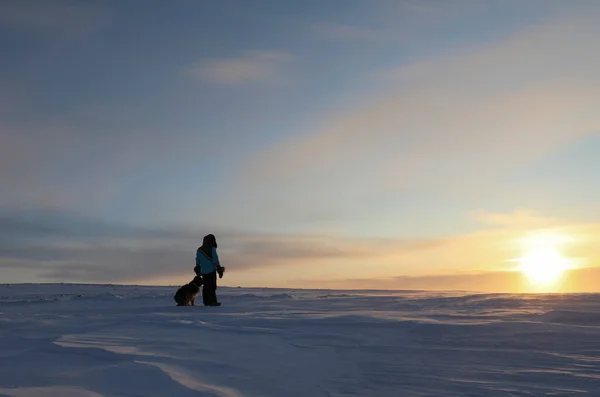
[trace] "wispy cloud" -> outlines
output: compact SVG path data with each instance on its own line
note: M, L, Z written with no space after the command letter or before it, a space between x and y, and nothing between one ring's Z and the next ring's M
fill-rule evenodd
M70 110L64 114L38 115L34 112L29 115L0 122L0 188L0 206L12 206L20 208L84 207L91 211L103 206L119 193L128 180L161 162L161 167L169 167L195 150L191 143L202 139L201 134L181 132L165 135L163 127L156 123L149 123L142 110L133 105L86 107ZM23 113L33 111L24 107Z
M110 186L117 184L124 168L135 162L134 157L127 157L128 146L125 134L122 138L123 145L119 146L109 143L99 135L87 134L89 126L79 128L71 122L58 122L54 119L35 122L24 121L0 125L0 134L3 144L0 148L0 175L2 179L1 185L4 193L0 199L0 206L39 206L43 207L64 206L88 197L90 206L94 200L93 195L104 196L113 190ZM97 176L95 183L95 193L90 190L80 189L76 192L64 186L57 186L53 181L57 175L74 176L88 169L88 176ZM112 158L113 162L107 163L106 158Z
M217 84L232 85L240 85L253 83L264 84L282 83L286 80L284 67L292 61L293 57L291 54L285 52L269 51L254 51L246 53L239 57L229 58L220 58L203 60L195 67L189 70L189 74L206 82Z
M406 240L358 239L321 235L286 235L242 232L216 229L207 225L192 229L176 228L150 229L102 221L63 211L13 211L0 214L0 271L26 268L31 271L37 270L36 279L43 279L94 282L121 282L146 280L161 277L185 277L193 266L194 253L202 238L209 231L217 235L221 246L220 255L224 264L230 264L236 272L252 271L277 267L304 266L307 262L312 264L351 260L372 260L373 250L385 253L396 251L422 251L443 243L438 241Z
M0 24L19 30L32 30L42 34L53 33L71 37L79 37L87 35L102 26L106 22L108 15L107 9L101 6L87 2L71 2L62 0L50 2L41 0L25 1L10 0L0 3Z
M349 25L329 23L315 24L314 30L320 37L338 40L365 41L374 41L389 40L395 37L389 32L385 32L378 29L369 28Z
M14 114L20 111L24 107L25 99L24 87L9 81L6 77L0 77L0 116L6 117Z
M372 278L352 278L324 280L313 280L301 279L289 281L286 286L300 288L316 288L362 290L368 289L383 290L410 290L415 291L426 290L482 292L487 293L527 293L532 292L532 287L522 273L514 271L493 271L493 272L444 275L408 276ZM600 278L600 267L590 267L568 271L560 285L560 292L590 292L595 293L600 292L600 286L598 282Z
M443 29L448 24L463 20L481 13L491 7L485 2L459 1L448 2L440 1L425 2L421 1L395 1L391 2L375 2L369 5L369 12L360 18L344 19L344 15L340 15L340 20L330 20L314 24L311 30L319 37L325 39L354 42L389 43L411 42L438 33L437 29ZM516 6L523 6L518 2Z
M26 270L32 281L109 282L163 282L167 280L183 281L191 275L194 262L194 253L204 234L212 232L218 235L221 261L231 270L225 282L230 285L275 286L291 285L301 279L312 280L313 286L341 285L370 288L377 283L378 288L438 288L445 283L452 288L462 288L472 278L464 278L464 274L481 274L479 289L502 288L502 283L493 283L491 273L504 277L504 272L495 272L515 268L506 261L522 254L521 239L528 236L529 229L516 229L510 225L469 234L427 239L390 239L341 236L333 234L272 234L219 229L205 225L193 229L177 228L143 228L95 220L67 212L47 211L11 212L0 216L0 275L7 278L17 270ZM566 256L589 259L585 265L598 266L600 224L556 224L552 230L574 238L564 252Z
M524 255L525 241L538 233L550 233L567 237L560 249L569 258L576 269L600 265L598 242L600 223L583 224L554 221L550 224L542 223L544 216L515 213L488 213L481 211L481 218L494 225L476 232L448 236L444 238L418 239L389 239L334 237L316 236L312 237L293 236L289 239L262 240L265 244L258 263L237 269L235 277L244 285L261 286L267 282L272 285L304 287L349 288L410 288L475 289L501 291L514 290L522 276L511 271L516 270L514 259ZM289 254L301 249L306 254L299 257L290 256L274 257L278 266L265 266L270 260L270 252L277 252L276 245L289 247ZM235 263L248 261L250 256L236 258Z
M545 217L530 210L521 209L513 211L512 213L496 213L482 210L474 211L471 213L472 218L484 224L489 225L503 227L518 228L522 229L531 228L548 227L558 222L550 218Z
M519 33L508 39L475 51L458 52L451 56L402 66L392 71L386 71L380 99L365 99L364 106L332 114L321 123L321 128L305 131L258 154L251 163L245 166L242 178L253 184L294 181L296 188L300 182L307 188L322 176L348 186L359 178L373 188L401 187L409 184L449 186L457 187L489 183L497 173L518 167L558 149L568 143L600 129L600 120L596 111L600 96L597 74L600 63L599 25L595 23L597 14L576 16L550 22ZM373 161L372 153L377 153L377 159Z

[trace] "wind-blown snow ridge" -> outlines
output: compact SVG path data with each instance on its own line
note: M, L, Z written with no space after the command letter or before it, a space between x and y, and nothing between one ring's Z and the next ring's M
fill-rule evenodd
M521 295L448 293L416 291L343 291L218 288L223 307L175 307L172 296L177 288L155 287L31 284L0 286L0 396L86 396L210 396L233 397L268 396L557 396L600 395L600 295Z
M221 397L243 397L243 395L236 391L230 388L222 386L208 384L198 380L180 368L172 366L167 364L154 362L142 361L135 361L139 363L151 365L157 367L167 374L173 380L193 390L201 392L210 392Z

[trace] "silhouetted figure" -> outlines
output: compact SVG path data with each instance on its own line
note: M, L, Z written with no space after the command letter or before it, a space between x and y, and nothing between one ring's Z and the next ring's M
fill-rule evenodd
M204 237L202 246L197 249L196 258L196 266L194 269L197 275L201 275L203 282L202 297L203 295L203 302L205 306L220 306L221 304L217 299L216 295L217 283L217 273L219 274L219 278L222 278L225 268L220 265L217 250L217 244L215 236L213 234L209 234Z
M195 306L195 300L198 295L200 290L200 286L202 285L203 281L200 276L196 276L190 283L184 285L178 289L174 296L177 306Z

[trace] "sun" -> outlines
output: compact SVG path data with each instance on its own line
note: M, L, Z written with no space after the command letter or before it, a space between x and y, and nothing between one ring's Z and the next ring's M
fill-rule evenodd
M546 235L537 235L527 239L524 242L524 255L518 259L519 264L519 269L525 276L534 289L539 290L553 290L557 288L562 280L566 271L571 268L571 261L560 253L560 245L567 239L564 236L544 234Z

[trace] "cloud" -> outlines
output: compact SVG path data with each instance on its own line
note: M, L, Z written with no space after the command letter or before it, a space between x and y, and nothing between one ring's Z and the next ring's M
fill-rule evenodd
M442 243L437 241L366 239L345 238L322 235L289 235L250 233L207 227L192 229L151 229L106 222L63 211L12 211L0 214L0 269L13 275L23 270L36 271L35 280L91 282L127 282L161 278L185 277L193 266L195 251L203 234L202 230L210 230L217 235L220 245L220 255L223 263L232 265L236 272L295 267L300 270L307 265L321 264L325 266L332 261L336 262L373 260L373 253L383 254L398 250L419 252Z
M369 5L369 12L363 14L360 18L346 19L343 14L338 16L339 21L330 20L312 25L312 30L318 37L338 41L377 43L387 42L404 43L409 43L438 34L439 30L445 29L449 23L455 23L477 15L489 9L489 5L482 2L463 1L443 2L404 1L400 2L394 1L390 2L378 2ZM521 2L515 5L522 7Z
M41 0L25 1L10 0L0 3L0 24L19 30L28 30L43 34L48 32L70 37L78 37L85 36L103 26L108 16L107 10L100 6L86 2L62 1L64 0L49 2Z
M286 235L276 234L262 234L239 234L233 235L227 239L228 247L224 254L227 258L227 262L235 263L238 270L255 270L261 268L269 268L269 272L273 266L279 266L286 271L293 267L301 269L311 269L315 266L319 267L337 263L346 263L349 269L353 268L357 262L376 262L387 256L400 252L417 255L422 254L426 251L445 244L445 240L431 239L403 239L357 238L320 234L290 234Z
M546 23L518 33L507 39L474 51L457 51L451 56L404 65L381 74L380 98L365 97L361 106L337 112L324 119L320 127L299 133L264 150L246 163L238 178L253 187L286 186L294 185L294 191L313 191L328 182L340 187L339 197L351 197L348 187L359 181L365 191L371 192L410 186L443 189L464 189L491 185L497 176L520 167L600 129L600 121L596 109L600 94L597 71L600 66L600 25L596 24L597 11Z
M235 281L241 285L319 288L442 288L447 283L447 289L474 289L490 291L515 291L517 287L531 289L531 285L523 286L520 273L514 273L519 265L513 261L526 253L528 239L540 235L562 235L560 250L572 263L573 268L580 269L587 267L599 266L600 249L598 243L600 224L596 223L538 222L546 217L539 215L532 219L518 211L506 214L482 212L483 219L492 221L494 227L475 232L438 238L422 239L385 239L313 236L302 241L302 236L290 236L289 242L280 238L276 240L278 244L291 244L292 249L317 249L315 257L308 255L297 258L290 256L275 259L278 266L261 266L269 263L271 250L277 245L270 243L261 248L257 263L235 270ZM572 290L583 284L580 280L569 285ZM236 258L235 263L244 261L244 255Z
M13 210L4 209L0 214L0 235L5 242L12 239L21 240L51 239L56 240L61 239L69 241L74 239L78 241L89 239L103 239L108 238L115 239L139 237L139 238L170 239L185 237L185 230L179 229L163 229L159 230L137 227L119 223L103 221L90 217L71 212L56 210Z
M0 116L5 117L9 117L17 113L23 109L25 101L25 96L23 87L11 81L6 77L0 75Z
M313 280L292 280L289 284L297 287L310 288L352 289L397 290L433 290L485 292L519 292L526 291L527 286L520 273L511 271L495 271L497 272L445 275L405 276L373 278L343 278L335 280L321 280L317 282Z
M304 288L316 288L362 290L368 289L385 290L429 290L452 291L463 291L493 293L525 293L534 292L530 284L520 272L512 271L495 271L497 272L472 273L445 275L407 276L380 278L353 278L333 280L293 280L288 283L289 287ZM595 293L600 292L600 267L590 267L571 270L566 274L560 286L560 293Z
M453 289L475 289L464 287L471 281L477 289L512 288L507 271L516 266L508 260L522 255L522 239L530 235L531 229L515 230L510 222L504 226L473 233L442 238L420 239L413 238L397 239L370 238L320 234L275 234L246 232L213 228L206 225L192 229L178 228L145 228L101 221L71 213L55 211L14 211L0 215L0 278L24 282L48 281L69 282L154 283L161 284L182 282L192 274L195 252L203 236L209 230L217 235L221 262L230 270L225 283L229 285L268 286L309 286L311 281L313 287L330 286L365 288L439 288L447 284ZM562 252L569 257L586 260L585 266L598 266L600 224L565 224L554 226L551 230L573 238ZM465 278L465 274L482 276Z
M283 67L290 62L293 58L291 54L285 52L269 51L252 51L244 54L243 56L235 58L227 58L207 59L200 62L199 65L189 70L189 74L203 81L216 84L231 85L241 85L254 83L261 84L265 84L282 83L285 79Z
M365 41L377 41L388 40L394 36L389 33L376 29L342 24L326 23L315 25L315 32L321 37L338 40Z
M528 228L533 228L548 227L557 222L556 221L536 213L530 210L519 209L514 211L511 213L497 213L480 210L471 213L472 218L484 224L495 226L517 228L521 229Z
M128 134L123 132L118 141L108 142L108 131L87 126L80 128L72 123L64 123L53 120L46 123L40 120L35 122L28 121L0 124L0 134L3 144L0 148L0 174L3 194L0 198L0 206L21 205L25 207L35 206L44 208L60 206L65 207L76 202L85 202L92 207L94 202L110 195L123 177L123 169L134 167L140 154L128 156L127 153L134 145L128 141ZM93 186L88 189L79 188L74 191L66 186L56 185L57 174L74 180L80 175L85 173L88 180L95 179ZM96 129L97 134L89 134L89 128Z
M193 159L196 152L195 143L206 141L205 134L173 127L173 121L169 119L170 134L165 133L165 123L149 120L144 106L114 104L101 106L83 106L61 114L41 115L30 109L20 111L20 116L0 121L0 185L0 206L23 208L68 208L72 210L106 211L106 206L115 201L130 184L132 180L138 181L149 172L165 172L174 168L181 171L183 159ZM140 190L137 194L144 195L144 205L152 205L152 200L164 199L166 189L153 189L152 195ZM215 145L216 139L203 145Z

